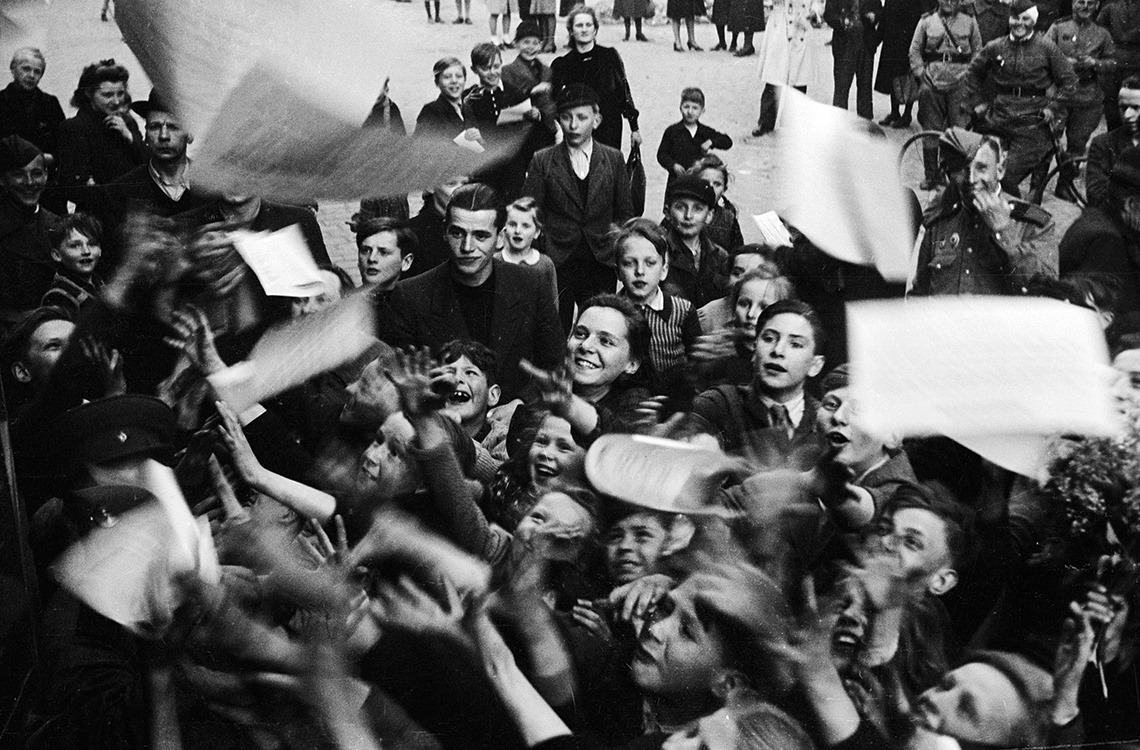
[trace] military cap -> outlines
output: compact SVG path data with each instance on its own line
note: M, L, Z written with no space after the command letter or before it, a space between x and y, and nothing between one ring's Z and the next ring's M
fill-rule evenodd
M42 155L42 151L32 143L16 135L0 138L0 172L5 172L16 169L22 169L37 157Z
M1015 16L1020 15L1037 6L1037 0L1015 0L1010 7L1010 15Z
M130 458L147 456L166 457L173 453L172 442L177 429L174 413L165 403L155 397L127 394L93 401L71 409L45 425L41 432L41 443L45 457L54 457L72 470L87 464L106 464Z

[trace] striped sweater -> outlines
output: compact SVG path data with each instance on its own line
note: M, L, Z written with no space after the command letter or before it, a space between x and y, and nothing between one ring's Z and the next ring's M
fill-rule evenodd
M687 360L687 353L701 333L701 328L695 308L688 300L662 292L663 304L661 311L653 309L647 305L637 305L649 323L650 335L650 360L654 369L658 375L664 375L686 364ZM623 288L622 295L628 297Z

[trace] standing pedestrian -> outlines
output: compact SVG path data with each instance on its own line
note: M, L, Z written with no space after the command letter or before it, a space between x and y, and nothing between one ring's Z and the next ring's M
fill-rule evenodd
M817 55L813 53L813 36L821 26L824 7L822 0L764 0L764 6L767 11L767 20L760 50L759 73L764 86L761 96L759 121L752 135L760 136L774 129L776 120L777 98L777 85L790 86L806 93L808 83L816 78Z
M879 29L882 46L875 82L875 90L889 95L891 100L891 113L881 121L881 125L903 129L912 123L912 108L918 94L916 82L912 74L909 52L916 28L924 12L931 10L932 3L928 0L884 0Z

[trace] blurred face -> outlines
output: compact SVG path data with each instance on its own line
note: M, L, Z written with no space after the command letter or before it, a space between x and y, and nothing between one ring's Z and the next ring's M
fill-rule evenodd
M381 289L389 289L393 287L402 273L410 268L413 256L402 257L397 241L397 234L393 231L382 231L368 237L358 246L358 268L362 283L367 286L375 286Z
M668 737L662 745L662 750L737 750L739 732L738 725L726 709L722 708L713 713L700 719L695 726L674 733Z
M1131 134L1135 137L1140 133L1140 90L1123 88L1118 93L1118 105L1123 122L1127 125Z
M11 68L13 79L22 90L31 91L37 87L44 73L44 66L38 59L28 56L21 56L13 61Z
M473 66L474 70L480 79L481 84L488 87L497 87L501 81L502 65L502 60L501 56L495 56L487 66Z
M1140 407L1140 349L1133 349L1120 352L1114 359L1112 365L1115 372L1115 377L1113 385L1113 393L1118 410L1122 415L1136 412Z
M953 15L958 11L960 4L960 0L939 0L938 5L940 13L947 16Z
M816 344L811 324L803 317L793 313L783 313L770 318L758 333L754 358L754 367L756 380L764 393L773 398L791 397L802 391L804 380L818 374L823 366L823 357L815 353Z
M321 279L321 288L318 294L305 298L294 299L291 304L293 318L314 313L329 307L341 298L343 292L341 280L333 272L321 270L319 274Z
M1082 21L1090 20L1092 15L1096 8L1096 4L1095 0L1075 0L1072 4L1072 9L1074 17Z
M489 408L494 406L499 402L500 388L496 385L489 385L485 373L465 356L460 357L446 366L456 379L455 389L448 398L444 413L465 427L472 426L482 426Z
M718 203L725 192L727 186L724 174L720 169L704 169L699 174L700 178L709 183L713 188Z
M704 107L699 103L692 101L682 101L680 105L680 112L682 117L682 121L687 125L693 125L698 122L704 111Z
M689 197L678 197L669 203L669 211L673 225L680 236L686 239L692 239L698 237L706 225L710 214L710 208L702 201Z
M772 280L764 279L753 279L744 284L741 289L734 311L736 325L747 330L754 330L758 319L763 309L775 302L778 295Z
M1022 40L1027 38L1032 34L1035 23L1035 19L1032 13L1028 11L1017 15L1011 15L1009 21L1010 35L1015 40Z
M532 60L538 55L542 45L541 39L529 36L516 40L516 44L520 57L525 60Z
M399 411L399 395L391 381L387 378L378 362L374 361L366 366L358 379L346 387L347 401L341 412L340 419L342 423L374 429L380 426L390 415Z
M378 431L374 440L361 456L360 469L361 481L375 483L384 498L394 498L414 493L422 484L422 476L419 466L408 454L408 445L415 439L415 430L402 414L398 413L388 417Z
M104 81L91 94L91 106L99 114L106 116L123 114L127 108L127 92L126 85L121 82L114 82Z
M969 177L971 189L975 194L990 193L997 193L1000 189L1000 182L1005 173L1005 167L1004 160L999 162L998 157L993 147L984 144L978 150L970 164L969 171Z
M859 423L856 407L849 388L843 387L826 393L816 414L818 432L824 437L835 462L850 468L859 476L887 456L885 443L883 439L864 430Z
M511 250L520 253L528 251L539 234L534 213L530 211L521 211L508 208L505 229L506 240Z
M43 323L35 330L30 338L27 351L22 361L15 364L13 370L16 379L25 383L40 383L44 382L65 348L75 325L69 321L51 320Z
M947 529L944 521L933 512L922 508L900 508L891 516L880 519L877 531L882 551L898 555L903 576L918 590L925 590L933 586L938 590L931 593L943 593L950 588L941 589L944 581L938 579L939 575L950 569L951 559L947 538Z
M548 416L542 423L528 452L528 461L529 473L532 484L537 487L543 487L554 479L576 471L580 466L584 458L585 452L574 440L569 422L560 417Z
M41 155L36 157L23 168L9 170L0 174L0 188L7 197L18 205L31 208L37 205L46 186L48 177L44 157Z
M590 139L595 128L601 124L601 115L594 107L586 105L568 108L558 112L558 122L563 134L564 140L567 145L574 148L580 147Z
M179 161L185 157L187 146L193 140L190 136L181 126L172 114L159 111L152 111L147 118L144 137L146 145L152 158L157 161L170 163Z
M755 253L746 253L737 256L733 259L729 277L729 284L732 285L739 281L745 274L760 267L763 262L762 256Z
M552 492L542 496L528 514L519 523L514 532L514 539L526 547L531 547L540 535L549 542L548 559L570 561L576 560L581 549L582 543L593 531L593 523L589 513L569 496L560 492Z
M916 724L933 732L967 742L982 743L994 746L1008 746L1016 742L1016 728L1025 724L1028 718L1026 706L1012 682L996 668L986 664L971 662L947 673L939 684L925 691L918 700L912 718Z
M592 17L588 14L580 13L573 18L571 24L571 37L574 43L580 46L585 47L594 43L598 30Z
M433 198L442 212L456 189L468 182L466 177L460 176L439 185L433 191Z
M101 247L96 241L87 237L79 231L72 229L67 238L56 248L52 249L52 258L64 268L83 277L88 277L94 272L96 265L101 257Z
M459 65L455 65L446 69L437 77L436 82L437 86L443 95L450 100L458 102L461 98L466 76L464 68Z
M854 663L866 639L870 624L868 616L868 602L865 589L854 576L849 576L837 582L837 596L834 602L837 617L832 633L832 656L837 668L843 670Z
M668 265L664 258L659 254L653 244L643 237L633 236L623 242L618 254L618 275L630 299L636 304L644 304L656 297L661 282L667 277Z
M611 581L619 586L655 572L657 563L661 556L668 538L668 530L658 515L653 513L634 513L619 520L608 529L605 536L606 565Z
M631 665L632 679L643 692L658 696L675 696L685 694L701 694L707 692L724 669L726 654L720 633L710 624L697 618L696 601L697 592L691 578L672 591L658 603L641 631Z
M571 333L568 343L575 386L597 387L611 385L623 374L634 374L641 364L633 358L629 340L629 331L625 317L617 310L609 307L595 306L583 310Z
M492 210L471 211L459 208L452 208L445 233L453 258L453 270L460 283L474 286L483 283L490 275L494 253L500 248L501 237L499 230L495 223L497 216L496 211Z

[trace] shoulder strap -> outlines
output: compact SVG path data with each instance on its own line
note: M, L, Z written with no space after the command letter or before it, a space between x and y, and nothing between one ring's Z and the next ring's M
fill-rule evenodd
M946 33L955 49L958 49L960 45L957 39L950 29L944 16L940 13L937 13L938 17L945 32Z

